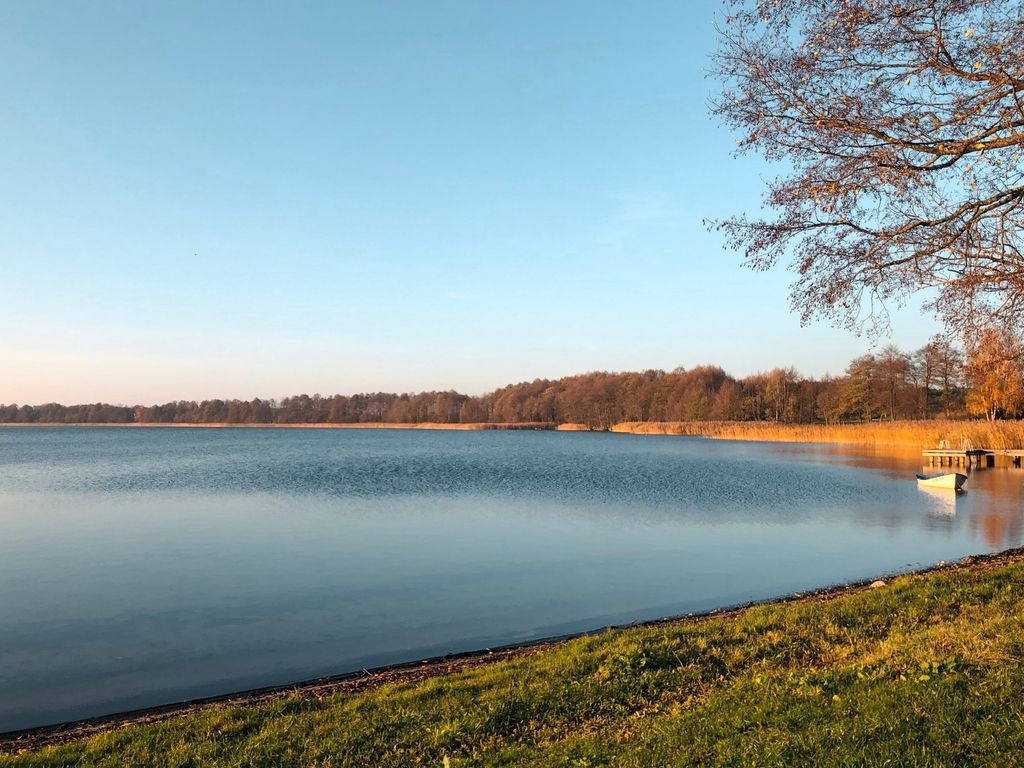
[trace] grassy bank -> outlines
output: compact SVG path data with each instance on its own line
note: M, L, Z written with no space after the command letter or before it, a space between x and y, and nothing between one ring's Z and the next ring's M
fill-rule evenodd
M361 693L326 693L320 698L284 698L248 706L217 706L155 724L116 729L88 739L0 759L0 766L413 766L432 766L933 765L1009 765L1024 754L1024 601L1024 563L1019 552L1013 558L896 579L884 587L753 608L732 615L616 631L570 641L543 652L442 677L385 686Z
M723 439L868 445L881 447L934 448L944 439L952 447L960 447L962 439L967 438L975 447L994 448L1024 448L1024 421L1004 421L992 422L980 421L928 420L829 425L817 424L781 424L770 422L623 422L612 427L612 431L639 434L661 434L695 436Z

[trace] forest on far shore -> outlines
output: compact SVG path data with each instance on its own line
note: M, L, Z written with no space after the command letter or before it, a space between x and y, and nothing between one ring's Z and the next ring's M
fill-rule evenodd
M228 423L305 424L328 423L571 423L602 430L621 422L663 422L705 420L833 423L984 415L990 418L1019 416L1024 400L1024 386L1014 383L1014 374L991 360L1007 358L1007 337L980 344L969 357L944 339L936 338L919 350L907 353L893 346L853 359L843 375L818 379L802 377L792 368L779 368L737 379L713 364L684 369L613 373L594 372L552 380L542 379L505 386L479 397L451 391L432 391L413 394L297 395L280 399L177 401L153 406L97 404L0 405L0 423Z

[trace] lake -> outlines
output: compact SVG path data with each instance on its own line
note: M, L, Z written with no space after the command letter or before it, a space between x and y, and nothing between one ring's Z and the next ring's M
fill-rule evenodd
M920 459L879 457L824 446L713 441L696 438L548 432L280 429L7 428L0 428L0 732L357 670L376 666L702 610L903 570L1021 544L1021 470L975 470L964 495L919 490L912 478Z

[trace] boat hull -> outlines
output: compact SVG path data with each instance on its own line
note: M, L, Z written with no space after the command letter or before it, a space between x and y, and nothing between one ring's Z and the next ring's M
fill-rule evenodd
M955 490L960 490L968 479L967 476L959 473L941 473L933 475L927 475L917 474L918 485L933 488L941 488Z

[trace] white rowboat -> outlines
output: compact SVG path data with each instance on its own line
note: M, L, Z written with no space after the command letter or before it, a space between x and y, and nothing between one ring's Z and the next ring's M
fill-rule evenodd
M940 473L931 475L916 474L918 485L934 488L942 488L954 490L960 490L968 478L967 476L959 473Z

